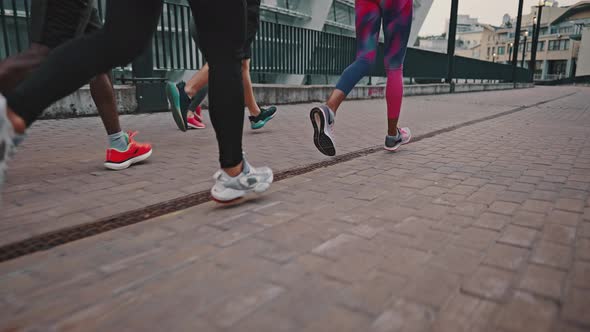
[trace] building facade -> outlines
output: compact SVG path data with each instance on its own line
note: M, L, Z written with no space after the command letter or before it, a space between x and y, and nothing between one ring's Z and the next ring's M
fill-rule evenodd
M574 5L565 7L559 7L555 5L543 7L541 18L541 25L537 51L536 63L532 65L531 61L533 34L536 27L535 25L538 13L538 7L532 7L529 14L523 15L521 28L522 34L519 49L518 62L519 66L523 65L527 68L535 68L535 80L552 80L580 75L578 71L580 58L588 58L587 52L581 52L582 44L587 43L588 37L583 38L583 34L588 34L588 30L583 27L590 25L590 1L582 1ZM489 40L487 45L483 45L485 38L482 42L482 49L479 57L471 56L479 59L504 63L512 62L515 28L510 24L505 26L494 29L494 36ZM583 66L580 73L584 72L585 64L589 59L584 59ZM584 45L586 50L590 50L590 45Z

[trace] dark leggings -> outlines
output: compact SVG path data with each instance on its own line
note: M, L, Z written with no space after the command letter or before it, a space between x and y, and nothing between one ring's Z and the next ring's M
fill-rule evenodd
M43 111L53 103L75 91L99 73L107 72L111 68L128 64L148 46L156 29L162 7L162 0L107 0L106 18L104 27L96 32L71 41L55 49L36 71L6 96L9 107L30 125L36 120ZM246 12L245 0L189 0L200 38L200 47L210 64L209 91L211 120L216 132L219 146L221 168L237 166L242 160L242 137L244 110L243 90L241 72L241 52L245 40Z

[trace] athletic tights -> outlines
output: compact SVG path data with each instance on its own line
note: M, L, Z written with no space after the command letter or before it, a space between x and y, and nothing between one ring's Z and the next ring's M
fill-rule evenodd
M370 74L376 61L377 50L379 43L379 35L382 24L384 33L385 51L384 63L387 74L386 96L389 119L398 119L400 114L403 92L403 63L405 56L412 22L413 0L356 0L355 6L356 16L357 58L343 73L336 87L347 95L362 78Z
M127 65L149 45L157 26L162 9L162 0L107 0L106 17L104 27L98 31L68 42L53 50L40 67L10 93L6 97L9 107L27 122L27 127L31 125L48 106L75 91L99 73L106 72L114 67ZM238 165L242 160L242 137L244 114L244 102L241 69L242 48L245 41L246 21L246 7L245 0L189 0L200 38L200 48L210 64L209 83L210 115L218 140L221 168L228 168Z

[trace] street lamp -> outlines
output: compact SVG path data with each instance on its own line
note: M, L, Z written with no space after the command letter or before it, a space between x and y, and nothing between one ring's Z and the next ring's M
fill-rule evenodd
M512 42L508 44L508 54L509 58L508 62L511 63L512 61L512 52L514 44Z
M527 30L525 31L524 32L524 39L523 54L522 58L521 67L524 68L525 61L527 48L527 44L528 30Z
M536 68L537 48L539 40L541 29L542 15L543 7L551 4L551 1L543 0L539 0L538 6L537 15L534 19L533 23L534 31L532 48L531 53L531 67L532 65L530 81L534 81L534 75Z
M494 64L496 62L497 54L495 53L492 54L493 62Z

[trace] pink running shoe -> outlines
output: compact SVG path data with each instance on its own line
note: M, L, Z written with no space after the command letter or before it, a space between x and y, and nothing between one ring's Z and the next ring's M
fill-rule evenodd
M192 116L194 117L187 117L187 120L188 128L197 129L202 129L206 128L206 125L202 123L198 117L196 116Z
M412 135L410 129L407 127L402 127L404 128L399 128L398 130L402 138L402 140L401 144L407 144L411 141L412 137Z

